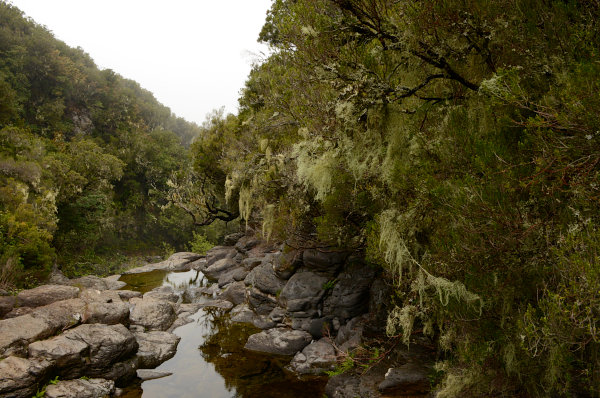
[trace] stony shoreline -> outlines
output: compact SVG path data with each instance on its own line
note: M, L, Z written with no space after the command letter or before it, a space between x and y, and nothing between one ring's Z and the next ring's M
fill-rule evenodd
M58 383L46 386L46 397L92 397L119 396L119 388L137 378L161 377L150 370L174 355L180 338L171 332L177 327L191 321L190 317L201 308L211 307L229 311L232 322L251 323L263 331L250 336L245 346L247 350L291 357L287 370L300 376L320 374L334 370L339 359L361 344L363 334L380 327L385 315L385 286L374 270L348 253L334 250L312 249L298 250L283 246L276 246L243 234L226 238L227 246L219 246L210 250L205 257L192 253L176 253L167 260L128 270L128 274L156 271L184 271L192 269L201 271L213 284L188 291L184 300L169 287L163 286L146 293L124 290L118 275L106 278L90 276L70 280L59 274L52 275L51 284L20 292L17 296L0 296L0 397L31 397L52 378L59 376ZM366 397L420 395L428 393L427 356L422 353L391 362L385 360L365 375L348 373L332 377L327 387L329 397Z

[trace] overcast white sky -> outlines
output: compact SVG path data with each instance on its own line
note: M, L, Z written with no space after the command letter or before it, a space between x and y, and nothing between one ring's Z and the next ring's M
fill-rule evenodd
M201 124L210 111L224 106L227 112L237 113L237 98L255 59L267 51L267 47L256 42L272 0L24 0L12 0L12 4L18 7L37 22L47 27L59 39L74 47L80 46L92 57L100 68L109 68L123 76L137 81L177 115Z

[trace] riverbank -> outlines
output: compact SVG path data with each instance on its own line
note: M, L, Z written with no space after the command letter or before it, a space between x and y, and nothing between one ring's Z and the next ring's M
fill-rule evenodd
M162 369L160 364L177 354L175 350L181 339L186 339L184 352L198 356L193 347L200 347L201 354L226 381L223 396L269 396L297 382L302 390L302 379L327 372L338 373L340 360L356 368L330 378L325 391L332 397L424 395L429 387L426 348L411 346L411 351L394 347L382 356L374 345L364 361L350 353L364 351L363 340L376 335L385 319L386 287L375 271L347 253L311 249L300 251L269 244L249 236L238 235L227 238L228 246L214 247L204 258L192 253L177 253L167 260L129 270L126 275L101 278L90 276L71 280L55 275L52 282L61 284L43 286L1 299L4 319L0 321L0 372L3 381L0 385L1 396L29 397L58 375L58 382L46 388L47 397L61 390L61 396L77 396L82 384L91 391L98 386L104 395L137 394L117 389L141 382L139 376L154 377L162 375L138 371L158 367L158 372L177 373L172 364ZM35 333L18 331L16 325L26 321L40 325L52 318L61 321L46 325ZM162 396L172 390L165 381L154 396ZM112 354L109 342L130 348ZM106 336L92 341L81 333L89 329L89 333ZM168 275L181 275L165 286L162 281ZM30 377L10 378L16 369ZM187 366L189 372L198 372L199 365ZM231 365L250 362L254 367ZM102 360L91 353L103 352ZM320 384L313 379L304 386ZM170 380L183 380L176 373ZM88 377L105 379L91 382ZM252 379L251 383L237 381Z

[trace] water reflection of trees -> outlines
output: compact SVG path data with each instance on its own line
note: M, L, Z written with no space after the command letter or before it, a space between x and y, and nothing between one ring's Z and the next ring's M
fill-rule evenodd
M206 309L207 314L202 321L212 323L212 327L205 329L210 331L205 337L205 341L199 348L205 360L214 365L216 371L224 378L227 389L237 391L236 397L251 398L257 397L264 398L320 397L323 393L325 381L323 378L302 381L287 373L282 369L289 363L290 357L278 357L256 354L243 349L249 335L261 331L250 325L231 322L228 316L221 315L219 310L211 309Z

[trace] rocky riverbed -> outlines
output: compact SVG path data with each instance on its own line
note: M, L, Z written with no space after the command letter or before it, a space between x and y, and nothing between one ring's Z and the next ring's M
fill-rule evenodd
M56 273L49 284L11 296L0 296L0 397L30 397L58 375L58 382L45 387L47 397L101 397L122 394L120 388L140 380L166 376L151 370L175 355L180 338L173 330L195 320L200 309L212 308L229 322L254 325L256 332L246 337L243 351L234 355L267 355L284 364L288 377L304 378L334 370L339 359L361 344L363 336L381 329L385 317L386 289L374 270L360 259L342 251L319 249L299 250L269 243L240 234L226 238L226 246L215 247L204 257L191 253L176 253L167 260L130 270L127 275L99 278L91 276L70 280ZM330 397L420 396L428 392L428 352L422 346L410 349L399 349L393 358L385 358L365 374L346 373L331 378L325 389ZM150 276L168 271L192 270L200 271L211 283L182 290L163 285L146 292L121 289L138 275ZM233 354L219 353L220 367ZM239 390L241 396L255 396ZM205 354L210 356L210 343Z

